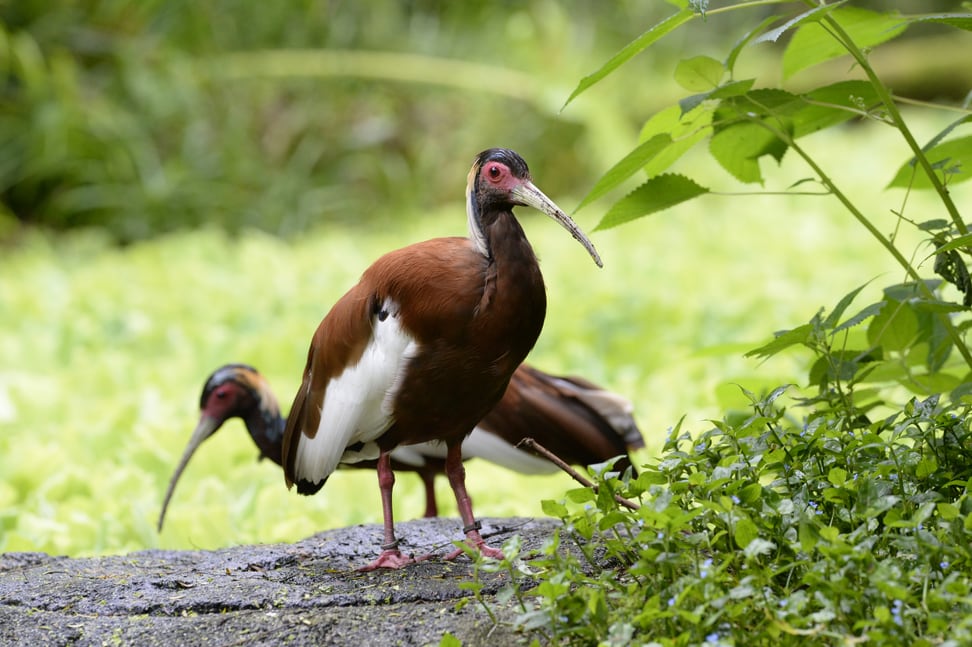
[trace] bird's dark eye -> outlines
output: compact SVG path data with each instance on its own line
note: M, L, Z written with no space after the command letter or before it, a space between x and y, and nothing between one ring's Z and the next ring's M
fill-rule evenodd
M489 167L488 172L489 176L493 179L497 179L501 174L500 168L495 165Z
M223 390L219 390L215 392L215 396L219 399L224 399L229 394L225 391Z

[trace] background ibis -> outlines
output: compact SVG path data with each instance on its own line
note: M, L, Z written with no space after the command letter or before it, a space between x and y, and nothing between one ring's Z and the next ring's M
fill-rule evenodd
M391 451L399 446L438 440L446 445L445 470L456 499L468 543L486 556L501 557L501 553L483 542L466 487L461 451L462 441L501 398L512 375L535 344L547 313L545 288L535 254L512 211L514 205L531 206L555 219L583 244L598 265L602 264L592 244L573 221L533 184L526 162L509 149L488 149L477 156L468 175L466 193L468 237L437 238L408 246L380 257L324 317L312 339L301 384L295 396L283 435L283 458L286 483L305 496L319 491L338 464L376 459L384 522L384 541L379 558L361 569L398 568L416 560L399 550L393 522Z
M622 471L631 464L626 452L644 447L643 438L632 415L632 404L621 396L580 378L555 376L523 364L514 373L504 396L462 443L463 458L480 457L524 474L552 473L557 469L552 463L515 446L524 438L531 437L567 462L586 465L621 456L615 467ZM217 369L206 380L200 398L200 416L178 466L170 480L158 521L161 530L168 505L180 476L197 448L230 418L241 417L260 455L282 466L282 438L285 425L278 402L266 379L253 367L243 364L228 364ZM392 451L393 470L414 471L423 479L426 497L426 518L438 514L433 479L444 472L444 451L439 443L423 443L415 445L402 446ZM351 465L373 468L374 462Z

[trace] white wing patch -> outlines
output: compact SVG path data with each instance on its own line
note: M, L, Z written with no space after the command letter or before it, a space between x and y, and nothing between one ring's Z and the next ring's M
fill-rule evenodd
M558 472L557 466L545 459L515 447L496 435L476 427L473 431L464 441L462 447L462 453L464 457L478 457L523 474L546 474Z
M374 318L372 337L357 364L348 367L328 384L321 410L320 423L314 438L301 437L297 449L294 467L296 477L317 483L328 477L340 463L378 458L378 449L375 440L393 424L392 409L395 395L410 357L414 356L417 346L414 340L400 325L398 305L387 299L382 306L382 313ZM354 452L346 451L349 445L363 443L364 447Z
M547 474L554 473L559 470L554 464L547 460L515 447L496 435L477 427L462 443L462 455L465 459L478 457L523 474ZM444 442L426 442L397 447L392 453L392 457L400 462L416 467L420 467L426 464L426 457L431 458L446 459L447 449Z

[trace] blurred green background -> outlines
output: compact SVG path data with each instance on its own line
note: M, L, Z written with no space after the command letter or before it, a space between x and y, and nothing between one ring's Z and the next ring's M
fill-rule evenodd
M33 550L79 555L293 540L330 527L381 521L376 476L353 469L337 474L315 498L287 492L279 469L257 456L239 420L204 444L181 479L161 536L153 528L166 483L196 420L199 390L210 371L227 361L249 362L265 372L286 409L299 382L309 339L322 315L379 254L418 240L464 233L463 188L470 161L483 148L508 145L526 157L538 185L569 212L604 171L633 147L644 119L683 94L670 77L679 56L707 53L721 58L750 15L700 22L654 48L561 111L578 80L671 10L664 2L247 2L0 0L0 347L0 551ZM680 417L694 430L741 402L737 383L754 390L799 380L805 357L784 357L762 364L741 356L776 330L796 325L870 278L893 283L900 273L870 238L824 198L711 196L626 227L593 234L606 268L597 271L580 247L556 226L521 209L525 227L541 259L549 294L548 322L530 361L548 371L583 375L631 398L649 444L646 459ZM908 152L892 133L867 124L811 137L806 146L838 172L839 182L890 230L904 194L881 191ZM526 478L474 461L467 468L478 515L539 515L541 498L557 498L569 483L566 477ZM919 44L927 65L900 78L926 99L963 93L962 70L937 74L934 32ZM417 517L423 505L418 479L404 475L396 488L397 518ZM726 192L742 189L700 152L679 162ZM810 174L796 160L785 159L768 189L781 190ZM776 79L774 49L746 54L752 75ZM913 113L919 139L931 137L955 116ZM575 216L589 233L604 210L595 204ZM927 196L912 195L909 210L939 209ZM917 58L908 52L885 64L890 74ZM455 513L445 482L438 491L446 515ZM844 63L824 74L848 72Z

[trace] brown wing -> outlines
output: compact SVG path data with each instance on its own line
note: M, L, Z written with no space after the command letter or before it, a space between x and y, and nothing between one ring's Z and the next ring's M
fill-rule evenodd
M585 465L602 461L643 446L640 432L631 414L631 405L627 400L582 379L553 376L523 363L515 372L501 401L482 421L479 426L514 445L526 437L531 437L567 462ZM617 465L621 470L629 465L629 461L621 461Z

